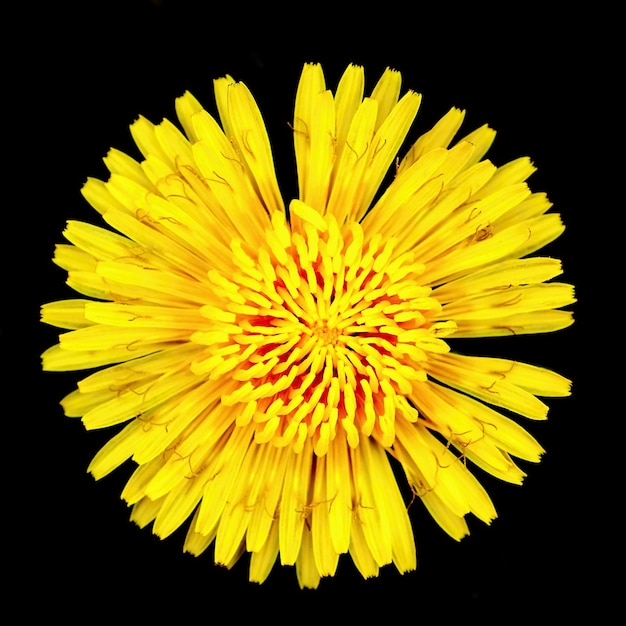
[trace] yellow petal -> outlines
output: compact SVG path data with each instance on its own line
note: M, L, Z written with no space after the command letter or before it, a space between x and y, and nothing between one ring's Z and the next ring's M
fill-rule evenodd
M227 134L236 144L239 152L258 187L259 193L269 213L278 210L284 211L284 205L279 191L273 164L273 159L266 128L257 105L246 86L242 83L229 82L228 79L221 79L214 82L217 102L220 116Z
M459 129L464 118L465 112L457 108L453 108L434 125L432 129L422 134L419 138L411 147L400 163L397 174L399 175L409 168L418 160L422 158L429 153L438 149L447 148L452 139Z
M298 454L291 454L288 459L280 506L279 531L280 552L281 564L295 565L301 547L304 525L310 505L309 498L309 484L312 460L312 447L309 439L307 438L303 451Z
M342 76L338 84L335 97L336 109L336 129L337 155L339 156L344 149L346 140L352 120L357 110L363 99L364 87L364 71L362 67L357 65L350 64Z
M42 322L58 327L66 329L74 330L91 325L91 322L85 318L85 305L93 301L81 299L71 299L44 304L41 308L41 318Z

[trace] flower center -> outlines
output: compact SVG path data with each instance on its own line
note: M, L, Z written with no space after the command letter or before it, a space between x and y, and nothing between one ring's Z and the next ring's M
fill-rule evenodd
M417 278L424 268L415 262L411 252L394 256L394 241L375 236L365 244L363 228L356 222L341 230L332 215L322 216L308 206L294 202L291 208L291 221L288 225L282 213L276 213L266 234L266 245L257 250L247 249L239 239L232 242L233 264L240 270L227 277L214 270L209 273L216 299L201 310L213 323L213 330L193 334L192 340L207 346L203 356L191 365L195 373L224 381L223 404L234 406L239 427L255 422L255 441L302 449L305 439L311 436L316 454L325 455L329 443L343 429L350 446L357 447L361 436L373 436L385 446L392 446L395 436L394 421L399 418L415 421L418 413L406 397L411 393L412 381L426 379L422 365L428 351L447 352L448 346L441 338L454 331L454 324L434 321L441 307Z
M318 345L323 346L332 345L336 345L339 336L339 332L337 328L328 326L327 322L319 321L312 327L313 335L318 338Z

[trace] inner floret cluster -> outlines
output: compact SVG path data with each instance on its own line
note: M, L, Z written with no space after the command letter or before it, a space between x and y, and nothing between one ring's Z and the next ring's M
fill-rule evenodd
M273 215L271 228L266 231L267 246L248 251L242 241L232 242L233 263L241 270L228 278L214 271L209 274L216 298L223 300L219 316L209 330L196 333L191 340L207 346L207 358L199 357L192 367L195 373L216 377L230 372L230 385L221 400L228 405L238 405L237 425L256 424L255 439L258 443L272 442L279 446L291 445L296 453L301 451L306 437L313 437L315 454L324 455L339 429L344 429L350 446L357 447L360 436L374 436L384 447L392 446L395 436L394 423L398 416L413 423L418 413L406 397L411 391L413 381L427 378L421 364L426 358L426 352L447 352L448 346L441 338L455 330L455 324L436 321L442 307L430 295L431 289L420 285L419 276L423 269L410 251L393 258L394 240L375 236L365 245L361 224L353 222L342 231L333 215L322 216L300 201L292 202L290 226L281 212ZM215 305L203 309L208 319L218 315Z

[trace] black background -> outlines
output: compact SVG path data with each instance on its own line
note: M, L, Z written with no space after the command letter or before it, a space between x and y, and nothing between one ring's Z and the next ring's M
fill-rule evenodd
M599 6L562 12L500 3L498 9L413 2L321 8L310 3L272 8L263 4L130 0L126 2L23 3L18 10L4 8L5 140L5 287L2 324L4 407L4 515L11 599L23 597L16 606L23 618L40 613L88 624L104 616L134 615L162 623L196 616L207 622L258 619L280 624L372 619L376 615L415 622L427 616L444 624L470 617L503 620L522 616L567 618L591 607L598 617L612 597L607 565L617 560L622 546L604 541L618 536L617 497L609 496L612 458L624 411L612 401L603 363L613 307L599 281L622 266L599 270L608 253L603 243L618 207L605 195L615 181L608 173L616 103L610 85L619 77L610 29L615 18ZM364 64L370 89L386 65L401 70L405 87L424 93L424 101L410 137L414 140L453 105L467 109L465 132L487 122L499 132L489 157L497 164L529 154L539 169L530 180L533 190L547 191L568 228L548 252L565 260L565 279L577 285L576 326L558 334L458 346L468 353L486 352L545 365L575 380L573 398L551 400L550 420L526 425L548 451L540 466L523 465L529 475L522 489L480 476L501 516L489 527L470 519L471 536L457 544L439 530L418 502L411 510L418 549L419 570L401 577L390 565L375 580L363 581L346 556L341 560L336 578L323 580L317 591L299 591L293 569L276 567L263 586L248 583L245 556L230 572L213 565L209 551L198 559L182 553L183 531L163 541L132 525L119 493L130 472L126 466L97 484L84 470L110 432L85 432L80 422L64 417L57 402L76 385L79 374L40 373L39 354L56 340L56 330L38 323L39 304L72 295L50 258L67 219L100 220L78 193L87 176L106 177L101 159L112 145L137 157L127 126L141 113L154 122L174 117L173 99L188 88L213 113L212 79L229 73L250 87L267 122L285 198L296 192L289 122L300 68L305 61L321 61L332 89L348 62Z

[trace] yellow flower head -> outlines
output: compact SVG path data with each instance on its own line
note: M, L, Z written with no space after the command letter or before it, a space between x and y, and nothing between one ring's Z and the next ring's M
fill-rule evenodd
M537 462L543 450L536 441L503 411L534 419L545 419L548 407L536 396L568 396L570 382L549 370L506 359L466 356L450 349L456 339L554 331L572 323L571 313L558 309L575 302L571 285L549 281L563 272L557 259L528 256L560 235L564 227L544 194L531 192L524 181L535 169L526 157L499 167L482 158L495 136L486 125L453 143L464 113L454 108L413 144L401 161L395 158L417 113L421 96L410 91L401 97L401 74L388 69L367 98L362 67L348 66L334 94L327 88L320 65L306 64L299 83L292 126L300 194L286 208L277 184L270 144L259 109L245 85L227 77L214 81L221 127L189 92L176 101L176 110L185 135L167 120L156 126L140 117L130 129L144 160L139 162L113 149L105 160L111 175L107 182L89 179L82 193L114 231L72 220L63 234L71 244L58 245L54 261L68 272L68 285L87 298L50 303L43 306L43 321L68 330L42 357L45 370L97 369L61 402L67 415L80 417L88 429L126 424L94 458L88 470L98 479L131 458L137 466L122 494L136 523L165 538L192 516L184 549L198 555L214 542L215 561L230 567L245 551L250 552L250 580L263 582L276 561L295 566L300 586L317 587L320 577L334 575L340 554L349 553L363 577L376 576L380 567L393 562L401 573L416 568L415 544L407 509L407 493L421 499L439 525L456 540L468 533L465 517L469 512L488 523L497 515L489 497L470 470L467 460L502 480L520 484L524 475L511 457ZM410 489L400 490L390 464L391 456L402 466ZM390 168L394 179L382 193L379 189Z

